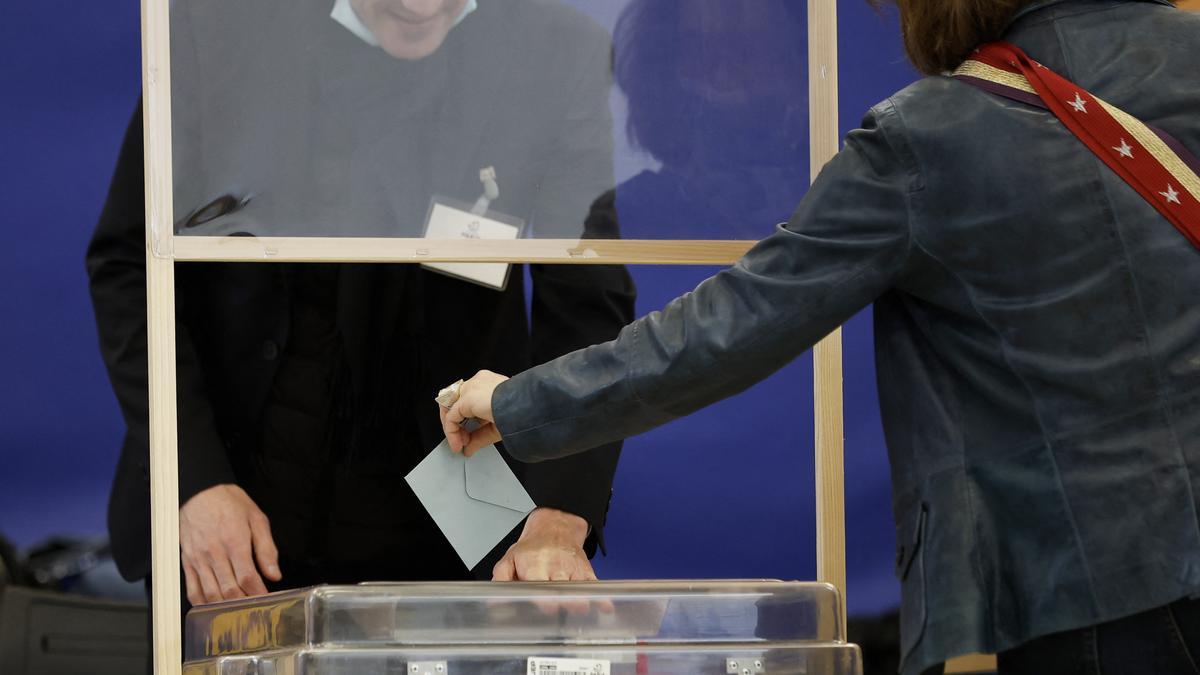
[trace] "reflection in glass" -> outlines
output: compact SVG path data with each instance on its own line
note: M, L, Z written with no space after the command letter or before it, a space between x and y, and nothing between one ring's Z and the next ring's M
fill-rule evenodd
M555 2L447 0L417 3L401 0L206 2L178 0L171 7L177 231L185 235L424 236L433 204L455 202L475 205L478 215L497 214L526 224L526 236L579 237L591 203L612 187L611 43L607 32L580 12Z
M730 2L723 0L634 0L624 10L615 29L615 78L628 100L627 130L631 141L661 163L660 169L643 171L618 187L616 204L625 238L724 239L757 239L769 234L773 225L787 218L808 185L805 3L777 0Z
M574 7L550 0L326 0L322 2L178 0L171 5L176 232L186 235L452 236L429 217L437 204L469 204L477 215L522 224L519 237L616 238L618 213L624 238L758 239L787 216L804 191L808 180L805 5L787 0L732 2L725 0L572 0ZM613 190L614 147L625 147L616 134L656 163ZM614 129L609 104L614 76L629 110L624 129ZM614 40L590 15L610 19L619 8Z

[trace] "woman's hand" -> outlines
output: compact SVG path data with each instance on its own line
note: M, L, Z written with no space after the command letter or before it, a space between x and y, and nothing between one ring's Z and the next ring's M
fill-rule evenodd
M469 457L482 448L501 440L500 434L494 423L491 401L496 387L509 378L490 371L482 370L459 387L457 399L448 407L440 405L440 413L444 431L453 452L461 452ZM475 420L481 424L471 432L467 429L466 421Z

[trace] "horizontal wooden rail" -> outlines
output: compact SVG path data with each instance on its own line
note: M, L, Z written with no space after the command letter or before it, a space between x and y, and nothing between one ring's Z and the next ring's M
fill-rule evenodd
M342 237L248 237L175 236L173 240L174 259L178 261L275 262L475 262L601 264L698 264L729 265L742 257L756 242L747 240L669 240L537 239L504 240Z

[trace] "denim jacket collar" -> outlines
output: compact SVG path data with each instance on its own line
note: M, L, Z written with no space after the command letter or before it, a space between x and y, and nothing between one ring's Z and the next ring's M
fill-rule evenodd
M1012 28L1016 22L1029 15L1055 5L1064 4L1070 2L1078 2L1078 0L1039 0L1028 5L1017 12L1009 21L1005 27L1004 32L1006 32ZM1150 2L1171 7L1176 6L1169 0L1128 0L1131 1L1139 1Z

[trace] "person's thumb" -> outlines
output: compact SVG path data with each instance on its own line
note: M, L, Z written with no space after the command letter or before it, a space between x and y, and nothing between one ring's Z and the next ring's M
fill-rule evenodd
M253 547L256 561L263 575L272 581L278 582L283 578L278 563L278 552L271 533L269 522L266 515L256 509L250 514L250 523Z

